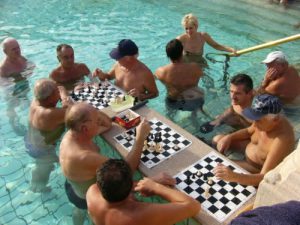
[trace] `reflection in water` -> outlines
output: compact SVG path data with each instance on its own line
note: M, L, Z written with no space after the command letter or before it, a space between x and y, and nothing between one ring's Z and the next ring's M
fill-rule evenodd
M32 75L35 65L28 61L26 69L19 74L14 74L9 77L0 77L0 88L7 106L6 110L6 114L9 120L9 122L15 133L20 136L24 136L26 132L26 126L20 123L20 118L17 113L17 109L21 104L25 104L29 108L30 101L28 98L28 94L30 90L29 83L27 78Z

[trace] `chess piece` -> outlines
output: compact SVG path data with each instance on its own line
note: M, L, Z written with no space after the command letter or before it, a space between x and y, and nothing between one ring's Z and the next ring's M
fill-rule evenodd
M144 143L143 150L147 150L148 146L148 141L146 140L144 140Z
M203 179L205 182L208 178L208 175L207 174L203 174Z
M204 194L205 198L208 198L210 194L209 192L210 188L208 188L210 187L206 188Z
M211 185L213 184L213 178L212 177L208 177L208 184Z
M179 148L177 144L175 144L173 148L174 150L178 150Z
M197 171L197 176L200 177L202 176L202 174L200 170Z
M161 153L161 148L162 150L161 145L160 143L156 143L155 146L155 151L159 153L160 151Z
M123 97L123 101L126 101L126 98L124 94Z
M193 180L197 179L196 174L192 174L192 178Z
M154 142L157 143L161 142L162 141L161 132L159 132L155 134L154 137Z
M130 141L132 139L130 135L127 133L126 132L126 137L125 137L127 141Z

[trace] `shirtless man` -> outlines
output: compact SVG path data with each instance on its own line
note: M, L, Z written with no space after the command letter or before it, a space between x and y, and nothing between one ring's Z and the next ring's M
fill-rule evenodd
M105 73L98 68L95 70L93 75L99 77L100 80L111 79L115 79L115 84L129 94L141 100L149 99L158 96L158 89L157 89L153 74L147 66L137 59L138 55L138 48L132 40L128 39L124 39L119 42L118 47L113 49L110 53L110 57L116 60L117 62L108 73Z
M0 77L8 77L12 75L21 73L26 67L27 66L27 62L26 58L21 55L21 50L19 44L16 39L12 38L7 38L2 42L3 52L4 52L6 56L5 57L0 64Z
M71 103L67 95L66 90L62 87L58 88L55 82L49 79L40 79L35 83L34 91L35 99L31 102L29 117L29 127L27 135L25 138L25 144L29 155L35 159L35 167L32 171L32 179L31 187L32 191L37 192L47 190L46 186L48 182L50 174L54 167L54 163L58 162L58 158L55 151L56 143L64 131L64 119L66 108L73 103ZM62 109L56 106L59 100L62 100Z
M294 150L295 140L293 128L285 117L280 112L282 108L278 98L268 94L263 94L256 97L251 108L247 108L242 112L247 118L254 121L252 125L249 127L224 136L220 136L217 142L217 148L221 153L225 153L228 149L235 150L245 150L245 160L236 162L241 166L253 174L242 174L234 172L229 168L221 164L216 167L214 171L216 177L231 182L236 182L245 185L249 185L258 186L266 173L274 168L289 154Z
M87 193L87 200L89 213L95 225L167 225L171 225L197 214L200 209L200 205L198 201L179 191L163 185L149 178L145 178L137 183L136 187L133 187L132 172L127 163L123 160L113 159L115 160L110 160L103 164L103 166L97 170L97 183L91 186ZM167 203L148 203L138 201L130 194L133 188L135 189L133 190L145 196L157 195L167 200Z
M68 111L65 118L66 125L69 129L64 136L60 146L60 154L59 158L62 170L63 173L67 180L65 187L69 200L77 207L75 212L73 214L73 220L75 224L83 224L85 214L85 210L87 207L85 199L88 188L96 182L96 169L109 159L103 155L99 154L99 147L94 143L93 138L111 128L111 122L110 118L87 103L79 103L72 106ZM150 131L150 126L146 121L142 121L140 125L137 128L136 141L131 152L127 155L126 160L134 171L139 164L144 141Z
M279 51L275 51L270 53L269 53L263 63L265 63L267 67L267 70L263 81L261 87L260 91L268 93L279 97L281 101L285 104L300 105L300 77L297 70L293 67L289 65L286 57L283 52Z
M226 124L233 127L238 129L245 128L251 125L252 121L250 121L241 113L244 109L251 106L254 93L253 92L253 83L252 78L245 74L238 74L231 78L230 85L230 89L231 107L227 109L213 121L207 122L201 125L200 130L203 133L207 133L211 132L214 128L219 126L223 124Z
M230 52L235 54L236 50L232 48L227 46L221 45L212 39L212 38L208 33L204 32L197 32L198 26L198 21L196 17L192 14L188 14L183 17L182 21L182 25L187 33L181 35L176 38L181 41L183 45L184 49L184 60L187 62L195 62L200 63L201 67L205 67L207 66L207 62L206 61L203 57L204 47L205 43L209 44L212 47L217 50Z
M90 71L86 65L82 63L75 63L74 58L74 52L73 48L69 45L65 44L62 44L58 45L56 50L57 52L57 56L58 60L61 64L49 74L50 78L60 85L64 86L68 90L72 90L78 82L83 81L84 77L90 74Z
M182 58L183 46L181 42L176 39L172 39L166 46L166 53L171 62L170 64L161 67L156 70L155 74L158 79L165 85L167 90L167 94L166 103L169 108L178 110L177 109L190 111L194 111L198 109L202 109L204 102L204 94L202 90L198 87L198 83L202 75L202 71L200 67L195 63L185 63Z

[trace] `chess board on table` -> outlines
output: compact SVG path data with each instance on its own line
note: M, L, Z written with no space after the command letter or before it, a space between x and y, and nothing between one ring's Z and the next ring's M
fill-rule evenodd
M255 194L256 190L253 186L246 186L235 183L216 179L212 171L217 165L219 163L229 167L236 172L241 173L249 173L236 167L228 160L221 158L216 152L211 152L192 165L185 169L181 172L174 176L177 182L176 187L200 202L203 210L215 218L220 222L224 222L227 218L241 206Z
M92 105L96 108L98 109L102 109L108 107L115 98L118 97L123 98L125 94L125 93L114 85L107 81L102 81L102 82L90 84L85 85L83 88L72 92L71 95L74 101L79 102L83 102L83 101L87 102Z
M151 168L174 155L175 154L183 150L192 144L192 142L167 125L155 118L148 120L151 126L151 130L147 142L144 146L143 152L141 158L142 163L147 167ZM129 130L115 136L114 139L120 144L127 150L130 151L134 143L136 133L134 128ZM161 140L157 141L155 137L159 136ZM157 143L160 147L159 151L156 149Z

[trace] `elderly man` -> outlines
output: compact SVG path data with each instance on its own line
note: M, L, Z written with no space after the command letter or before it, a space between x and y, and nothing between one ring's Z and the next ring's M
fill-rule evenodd
M202 75L202 71L199 66L195 63L187 63L183 62L182 54L183 50L183 46L181 42L176 39L172 39L166 46L166 53L171 62L170 64L161 67L156 70L155 74L160 81L166 86L167 92L166 104L169 109L193 111L194 112L197 110L202 109L204 102L204 94L202 90L198 87L198 83Z
M27 66L27 62L26 58L21 55L21 50L19 44L16 39L12 38L7 38L2 42L3 52L4 52L6 56L5 57L0 64L0 77L7 77L12 75L21 73L26 67Z
M110 57L116 60L117 62L109 72L105 73L98 68L95 70L93 75L99 77L100 80L111 79L115 79L115 84L129 94L141 100L149 99L158 96L158 90L156 86L153 74L147 66L137 59L138 55L138 47L132 40L128 39L124 39L119 42L118 47L113 49L110 53Z
M251 108L247 108L242 112L247 118L254 121L252 125L249 127L224 136L219 135L219 138L214 138L217 142L217 148L221 153L225 153L228 149L241 151L245 150L245 160L236 162L241 166L253 174L242 174L234 172L226 166L220 164L214 170L216 177L232 182L237 182L246 185L252 185L257 186L263 178L266 173L277 166L287 155L291 153L294 148L295 140L293 129L288 120L280 112L282 108L278 98L268 94L264 94L256 97Z
M74 58L74 52L73 48L69 45L65 44L59 44L56 49L57 53L57 57L60 64L60 65L50 73L50 78L60 85L61 85L68 89L68 90L72 90L79 81L83 81L84 76L90 75L90 71L86 65L82 63L75 63Z
M243 110L248 107L251 106L253 97L253 83L252 78L245 74L238 74L231 78L230 85L230 90L231 106L227 109L213 121L207 122L201 125L200 130L203 133L207 133L211 132L214 128L219 126L223 124L226 124L233 127L238 129L245 128L251 125L251 121L244 117L242 113Z
M110 129L111 127L111 122L110 118L87 103L79 103L72 106L68 111L65 118L66 125L69 129L64 136L60 146L60 154L59 158L63 174L64 174L67 180L65 187L69 200L77 207L73 219L76 224L83 224L83 219L86 212L82 210L88 209L85 201L87 189L96 182L96 169L109 159L102 154L98 154L100 150L93 140L94 137ZM139 164L144 141L150 131L150 126L146 121L142 121L137 128L136 135L136 141L132 149L126 158L126 160L134 171Z
M63 87L58 88L55 82L49 79L41 79L36 82L34 89L34 93L35 99L31 102L29 117L29 127L27 136L25 138L25 143L29 155L35 159L35 167L32 171L32 178L31 189L36 192L40 191L44 191L48 182L50 174L54 167L54 163L58 161L55 150L56 144L61 135L64 131L64 118L67 107L73 103L69 101L66 91ZM62 108L56 106L59 100L62 100Z
M275 51L270 53L269 53L263 63L265 63L267 67L267 71L261 86L260 91L268 93L279 97L281 101L285 104L300 105L300 79L299 75L297 71L293 66L289 66L287 59L283 52L279 51Z
M104 165L97 170L97 183L91 186L87 193L87 200L89 213L95 225L100 225L104 224L109 225L142 225L171 225L181 221L187 218L195 215L199 212L200 206L199 202L179 191L163 185L159 183L154 179L146 178L138 182L134 188L132 177L132 170L124 160L112 159L102 164ZM167 203L149 203L137 201L131 194L132 189L145 196L157 195L167 200ZM167 184L166 177L162 181Z

